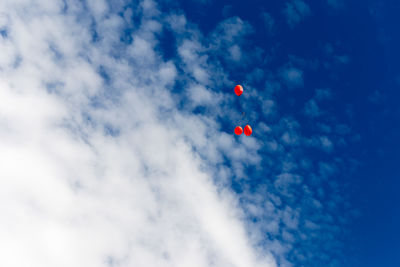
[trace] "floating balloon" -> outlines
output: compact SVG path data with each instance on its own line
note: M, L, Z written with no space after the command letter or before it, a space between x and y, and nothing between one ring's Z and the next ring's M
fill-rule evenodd
M242 127L238 126L237 126L234 131L236 135L240 135L244 132L243 131Z
M240 85L236 85L234 90L236 95L239 96L243 93L243 87Z
M252 128L248 125L247 124L244 128L244 133L246 136L250 136L252 133Z

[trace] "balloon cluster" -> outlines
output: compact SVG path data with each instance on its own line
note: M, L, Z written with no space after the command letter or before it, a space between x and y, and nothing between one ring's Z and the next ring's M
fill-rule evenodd
M238 126L234 129L234 133L237 135L241 135L244 131L244 133L246 136L250 136L252 133L252 129L250 125L246 125L243 131L242 127ZM243 93L243 87L240 85L236 85L234 89L236 95L239 96Z
M234 131L236 135L241 135L244 131L244 133L246 136L250 136L252 133L252 129L249 125L246 125L243 131L242 127L238 126L237 126Z

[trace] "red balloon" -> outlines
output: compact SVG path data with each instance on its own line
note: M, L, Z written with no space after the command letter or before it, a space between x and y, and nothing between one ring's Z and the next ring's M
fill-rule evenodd
M244 133L246 136L250 136L252 133L252 128L248 125L247 124L244 128Z
M243 93L243 87L240 85L236 85L234 90L236 95L239 96Z
M234 131L236 135L241 135L243 132L242 127L238 126L237 126Z

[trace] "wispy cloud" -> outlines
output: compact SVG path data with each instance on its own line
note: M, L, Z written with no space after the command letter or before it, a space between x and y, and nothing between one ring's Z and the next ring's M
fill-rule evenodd
M320 114L320 110L315 100L311 99L306 103L305 108L304 110L306 115L310 117L318 117Z
M261 15L261 17L264 23L266 29L268 33L272 33L275 25L275 19L267 12L262 12Z
M311 14L311 10L308 4L301 0L293 0L291 1L286 3L286 6L284 10L284 13L286 17L289 27L293 28L305 18Z
M327 0L327 4L332 7L337 9L344 8L345 5L343 0Z
M293 67L286 67L281 70L280 74L282 78L284 83L290 88L302 87L304 83L303 78L303 71L297 68Z

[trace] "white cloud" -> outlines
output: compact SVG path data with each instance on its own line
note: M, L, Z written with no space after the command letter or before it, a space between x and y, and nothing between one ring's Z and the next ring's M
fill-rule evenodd
M183 32L187 23L185 16L183 15L171 14L167 19L167 21L170 25L173 31L179 33Z
M287 67L282 70L280 74L283 79L284 83L290 88L293 88L302 87L304 83L303 80L303 71L294 67Z
M296 230L298 226L299 222L299 211L297 210L293 210L292 208L286 207L283 212L282 221L289 229Z
M282 135L281 140L287 145L295 145L297 144L299 139L298 138L296 134L294 133L288 132L286 132Z
M97 20L101 19L107 12L108 11L108 7L107 3L103 0L88 0L87 3L90 9L91 13L96 19Z
M305 220L305 227L309 229L318 229L320 228L319 225L318 225L313 222L309 220Z
M240 61L241 59L241 50L239 46L238 45L234 45L230 47L229 50L231 58L234 61Z
M243 45L247 42L245 37L254 32L253 27L246 21L244 21L238 17L231 17L219 23L216 28L212 33L209 38L209 42L208 46L214 51L218 51L219 54L216 56L222 56L230 64L239 64L242 66L247 62L245 57L242 57L243 51Z
M275 102L273 100L267 99L269 100L264 100L262 103L262 110L265 116L268 116L274 114L276 112L275 109Z
M252 33L254 30L250 24L248 22L244 21L238 17L233 17L225 20L219 24L216 30L216 33L220 35L218 38L231 43L236 39L239 37Z
M259 131L265 133L269 133L271 132L271 128L266 124L263 122L259 122L261 123L258 123L257 129L259 129Z
M334 145L332 141L326 136L318 136L312 138L306 142L310 146L318 148L328 153L332 152L334 148Z
M333 145L333 144L328 137L324 136L321 136L320 139L321 144L323 149L328 152L331 152L332 151L334 146Z
M298 175L294 175L289 173L283 173L279 175L278 175L277 179L274 183L274 185L278 191L280 191L282 194L290 197L292 194L289 189L290 188L292 188L292 185L295 184L300 184L302 180Z
M177 69L173 62L164 62L154 49L157 41L154 34L161 30L161 25L150 17L160 14L154 2L146 0L140 5L145 15L141 25L133 34L133 43L125 47L119 43L119 32L124 22L123 18L104 16L107 7L90 5L89 14L79 2L67 1L68 9L64 15L62 1L41 1L33 10L31 1L1 1L0 13L7 13L10 19L7 23L10 37L1 39L0 50L9 52L0 60L0 136L1 164L0 171L0 203L2 227L0 227L2 262L5 266L130 266L277 266L267 252L260 253L246 232L242 213L234 196L227 190L219 188L212 182L212 170L202 168L209 165L193 150L203 148L211 159L219 159L218 145L211 136L219 129L213 120L179 112L168 89L177 77ZM189 40L179 51L185 63L201 62L188 71L200 85L202 91L209 78L204 59L200 56L195 42ZM100 20L95 29L102 38L93 44L90 29L90 19L80 18L81 12ZM249 152L259 149L258 143L250 138L242 143ZM230 137L225 137L225 150L234 144ZM97 71L101 65L109 78L102 78ZM259 156L249 154L251 164L259 162ZM51 90L46 87L49 83L58 85ZM11 65L19 56L20 62L18 66ZM104 129L112 127L114 135ZM54 56L54 49L58 50L59 56ZM176 27L183 27L179 21Z
M189 88L189 90L190 98L196 106L199 105L214 105L218 102L218 98L217 94L214 93L203 86L199 85L194 85Z
M182 44L178 48L178 52L182 59L185 64L185 66L188 71L199 83L207 85L210 82L209 78L209 74L206 69L207 63L207 55L201 55L202 52L204 52L204 49L199 42L190 40L184 40Z

